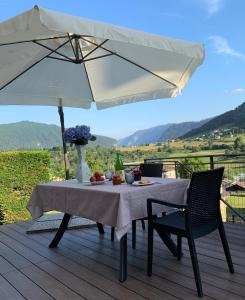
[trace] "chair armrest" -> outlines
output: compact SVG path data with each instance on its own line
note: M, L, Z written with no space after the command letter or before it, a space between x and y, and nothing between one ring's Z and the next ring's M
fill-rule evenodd
M153 214L152 216L152 203L154 203L170 207L182 209L185 208L187 208L187 205L181 204L183 205L179 204L176 204L161 200L157 199L150 198L148 199L147 200L147 205L148 217L151 218L152 218Z

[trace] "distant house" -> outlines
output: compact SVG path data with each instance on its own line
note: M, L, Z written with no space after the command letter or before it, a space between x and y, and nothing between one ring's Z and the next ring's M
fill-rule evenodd
M232 183L227 187L226 186L226 191L229 192L237 192L241 191L244 192L245 190L245 181L236 181Z

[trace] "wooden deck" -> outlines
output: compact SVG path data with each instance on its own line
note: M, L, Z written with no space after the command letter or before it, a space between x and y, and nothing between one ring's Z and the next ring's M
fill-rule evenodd
M42 299L125 299L129 300L146 299L198 299L188 250L186 242L183 241L184 258L179 262L169 253L161 241L156 236L155 240L153 274L151 278L146 277L146 244L147 232L142 232L140 226L138 226L136 250L131 249L131 234L128 235L128 280L123 283L118 282L119 252L119 242L110 242L110 228L107 226L105 236L100 238L96 228L66 231L58 249L49 249L48 245L54 233L25 234L25 232L30 224L29 222L0 226L0 300L31 299L37 300ZM206 237L196 241L204 292L204 299L219 299L226 300L245 299L245 226L232 224L225 227L235 268L235 274L230 274L228 270L220 240L216 232Z

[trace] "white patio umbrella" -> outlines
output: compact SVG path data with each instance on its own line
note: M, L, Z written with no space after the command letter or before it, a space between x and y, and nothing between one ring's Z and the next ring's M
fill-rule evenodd
M110 107L139 101L174 97L179 95L195 70L204 61L204 50L202 45L163 37L64 14L36 7L6 21L0 23L0 105L43 105L58 106L61 120L62 133L64 130L63 110L61 106L89 108L94 101L98 109L102 109ZM64 153L66 153L66 148L64 143Z

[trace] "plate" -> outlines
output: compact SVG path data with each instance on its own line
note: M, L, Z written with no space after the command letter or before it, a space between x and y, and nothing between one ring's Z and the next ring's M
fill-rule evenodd
M105 179L104 181L98 181L90 182L90 181L88 182L92 185L100 185L105 183L109 181L109 179Z
M134 186L145 186L155 184L153 183L155 182L151 181L147 183L139 183L139 181L135 181L131 184Z
M105 181L98 181L90 182L92 186L93 185L101 185L105 183L107 181L103 180Z

